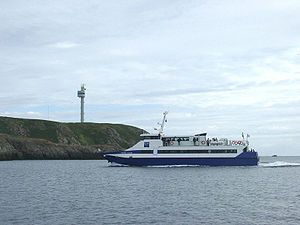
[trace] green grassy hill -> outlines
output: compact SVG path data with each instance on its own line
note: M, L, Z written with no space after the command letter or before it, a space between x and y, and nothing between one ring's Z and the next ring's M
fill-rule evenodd
M131 126L119 124L97 123L62 123L44 120L24 119L5 117L0 117L0 134L4 135L0 141L0 148L5 136L5 140L10 137L15 139L9 139L8 143L18 140L18 143L27 139L32 143L36 140L44 140L51 145L55 146L59 145L72 146L89 146L94 148L99 147L105 151L116 151L123 150L137 143L140 139L140 135L144 130ZM22 146L19 143L18 146Z

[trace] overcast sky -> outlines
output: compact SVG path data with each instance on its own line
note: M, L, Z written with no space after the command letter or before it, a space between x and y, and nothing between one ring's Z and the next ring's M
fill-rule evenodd
M240 138L242 131L251 135L250 142L260 155L300 155L300 0L280 0L169 0L87 1L61 0L57 1L12 0L0 2L0 79L1 83L0 106L0 116L46 119L64 122L78 122L80 118L80 100L76 95L82 83L86 84L85 113L85 120L89 122L98 122L123 123L139 127L151 132L161 118L164 110L169 110L168 121L165 130L166 134L193 134L206 131L210 137L219 137Z

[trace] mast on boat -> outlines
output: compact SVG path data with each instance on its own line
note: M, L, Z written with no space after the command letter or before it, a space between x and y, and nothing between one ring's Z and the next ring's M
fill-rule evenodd
M163 135L163 131L165 123L166 121L167 123L166 116L168 113L166 110L163 114L163 118L162 123L159 123L157 124L161 126L159 130L159 136L162 137Z

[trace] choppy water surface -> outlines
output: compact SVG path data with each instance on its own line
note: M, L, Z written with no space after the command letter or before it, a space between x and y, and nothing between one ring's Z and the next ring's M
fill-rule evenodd
M0 224L231 224L300 224L300 157L261 157L260 165L256 167L131 167L110 166L106 161L16 161L0 162Z

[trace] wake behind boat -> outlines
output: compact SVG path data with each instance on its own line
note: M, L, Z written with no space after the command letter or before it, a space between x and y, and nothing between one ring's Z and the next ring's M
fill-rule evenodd
M126 165L135 166L158 166L181 165L190 165L195 166L199 165L208 166L254 166L258 164L258 153L249 148L248 134L245 141L244 134L242 140L230 140L226 138L206 138L207 134L203 133L194 135L180 136L168 136L164 135L163 130L166 119L167 112L164 112L164 116L158 134L141 134L143 140L139 141L136 145L124 151L116 152L100 152L101 155L110 162Z

